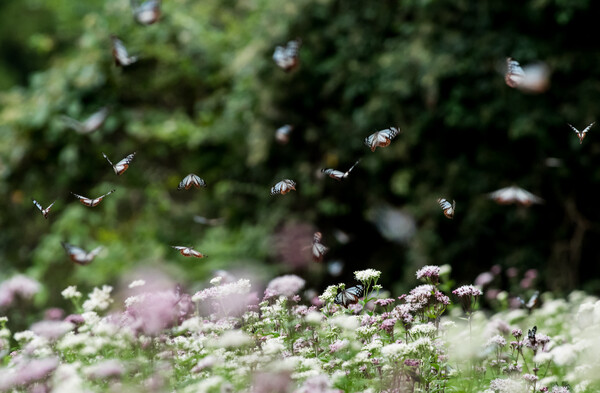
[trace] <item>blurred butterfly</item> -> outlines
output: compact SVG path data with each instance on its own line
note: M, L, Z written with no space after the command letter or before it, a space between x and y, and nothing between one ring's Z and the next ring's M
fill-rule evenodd
M509 57L506 60L506 64L505 81L508 86L512 88L517 88L527 92L540 93L548 89L550 72L548 66L544 63L532 64L522 68L518 62Z
M297 186L295 182L289 179L285 179L275 184L271 189L270 194L272 195L279 194L284 195L292 190L296 190L295 186Z
M531 342L535 344L536 340L536 338L537 326L532 327L534 328L528 330L528 338Z
M137 56L129 56L128 52L122 41L116 36L112 35L111 37L112 41L112 52L115 62L116 66L128 66L134 63L138 60Z
M353 166L345 172L333 169L322 169L321 172L329 176L330 177L339 181L348 177L350 173L353 169L359 162L361 160L357 160Z
M455 203L454 199L452 204L451 204L445 199L440 197L437 201L442 209L445 216L450 219L454 219L453 218L455 211Z
M116 191L115 188L107 193L97 198L92 199L85 197L79 195L72 192L71 192L75 197L79 199L82 204L86 206L93 207L97 206L103 199L105 197Z
M316 262L320 262L323 260L323 256L327 253L328 249L329 248L325 246L321 243L322 237L322 236L321 232L316 232L313 237L312 252L313 260Z
M363 295L364 291L364 286L361 284L357 284L357 285L341 291L337 294L334 300L335 303L341 305L346 308L351 304L355 304L358 303L359 298Z
M104 107L99 110L88 117L85 121L81 122L70 117L64 115L61 117L66 126L74 130L78 133L83 134L88 134L93 132L99 129L104 123L108 116L109 112L109 107Z
M187 257L194 256L192 257L203 258L207 256L197 251L190 247L178 246L170 246L173 248L179 250L180 254Z
M130 1L134 17L137 22L143 25L149 25L155 23L159 18L161 14L161 8L160 10L161 0L148 0L139 5L139 1L132 0Z
M536 203L536 204L543 203L543 199L542 199L531 193L521 188L514 186L503 188L488 194L490 198L501 204L509 204L514 203L526 206Z
M50 210L55 203L57 201L52 202L48 207L44 209L36 200L32 199L32 200L34 204L40 211L46 220Z
M568 124L571 129L576 133L580 141L580 143L581 145L584 138L585 138L586 134L589 130L595 123L596 122L593 122L586 127L586 128L581 131L580 131L570 124Z
M400 133L399 129L395 127L390 128L378 131L365 138L364 143L374 152L377 147L384 147L388 146L395 137Z
M273 55L273 59L278 66L287 72L297 67L299 63L298 51L301 44L301 40L299 39L289 41L285 47L281 46L276 47Z
M64 242L61 242L67 253L72 261L78 264L82 265L86 265L92 262L93 260L99 253L103 249L102 245L96 248L89 252L87 252L81 248L74 246Z
M206 225L214 226L222 224L225 220L224 218L210 218L210 219L205 217L197 215L193 217L194 222L201 224Z
M136 153L137 152L134 152L118 162L116 165L112 163L108 157L102 152L102 154L106 160L110 163L114 170L115 174L120 175L126 171L128 169L129 165L132 161Z
M530 298L526 303L521 297L517 297L523 307L526 308L531 314L531 311L539 305L539 291L536 291Z
M290 125L284 125L276 130L275 137L277 141L278 142L282 144L287 144L289 141L290 135L293 129L294 128Z
M206 184L204 180L198 176L194 174L188 174L188 175L184 177L182 181L179 184L177 189L180 190L184 189L188 190L189 189L193 186L197 188L204 187L206 187Z

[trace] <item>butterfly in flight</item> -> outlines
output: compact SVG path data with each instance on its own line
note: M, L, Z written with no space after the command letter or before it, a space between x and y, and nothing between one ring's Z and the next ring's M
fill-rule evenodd
M190 247L178 246L170 246L173 248L179 250L180 254L187 257L194 256L192 257L203 258L208 256L197 251Z
M187 174L189 175L185 176L179 184L177 189L180 190L184 189L188 190L189 189L193 186L197 188L204 187L206 187L206 184L204 180L198 176L194 174Z
M52 202L48 207L44 209L36 200L32 199L33 203L40 211L46 220L50 210L55 203L57 201Z
M350 173L359 162L361 160L357 160L353 166L345 172L333 169L322 169L321 172L325 174L334 179L339 181L348 177Z
M365 138L364 142L371 150L373 153L377 147L387 147L391 142L400 132L399 128L394 127L390 127L390 128L378 131Z
M160 8L161 4L161 0L148 0L140 4L135 0L130 1L135 20L139 23L143 25L149 25L155 23L159 18L161 14L161 10Z
M102 152L102 154L104 157L110 164L113 168L115 174L120 175L126 171L129 167L129 165L132 161L136 153L137 152L134 152L130 154L121 160L116 164L113 164L107 156Z
M279 194L284 195L289 192L297 189L295 188L296 184L297 183L292 180L288 179L284 179L276 184L271 188L270 194L272 195Z
M96 248L89 252L87 252L81 248L68 244L70 243L61 242L67 253L72 261L78 264L82 265L86 265L92 262L93 260L99 253L103 249L102 245Z
M357 284L357 285L341 291L337 294L334 300L335 303L341 305L346 308L350 305L358 303L359 298L363 295L364 291L364 286L361 284Z
M293 126L289 125L284 125L276 130L275 137L277 142L281 144L287 144L289 141L290 135L293 129Z
M72 118L68 116L63 115L62 119L66 125L68 127L74 130L80 134L88 134L93 132L99 129L104 123L108 116L109 112L109 107L104 107L99 110L91 115L85 120L81 122Z
M521 297L517 297L523 307L527 309L529 313L531 313L533 309L537 307L539 304L539 291L535 291L535 292L526 303Z
M92 199L85 197L79 195L72 192L71 192L75 197L79 199L82 204L86 206L93 207L97 206L103 199L105 197L116 191L115 188L107 193L99 197Z
M455 203L454 199L452 204L451 204L445 199L440 197L437 201L442 209L445 216L450 219L453 219L455 211Z
M572 130L576 133L580 141L580 143L581 145L584 138L585 138L586 134L589 130L595 123L596 122L593 122L590 124L585 128L581 131L580 131L570 124L567 123Z
M115 62L116 66L128 66L134 63L138 60L137 56L129 56L128 52L122 41L116 36L112 35L111 37L112 41L112 52Z
M204 225L214 226L222 224L225 220L223 217L219 218L208 218L201 216L197 215L193 217L194 222Z
M543 199L519 187L512 186L497 190L488 194L490 198L494 200L500 204L509 204L513 203L528 206L532 204L538 204L543 203Z
M314 261L316 262L320 262L323 260L323 256L327 253L328 249L329 248L325 246L321 243L322 239L322 235L321 232L317 232L313 234L312 252L312 256Z
M543 63L532 64L522 68L518 62L509 57L506 60L506 64L505 81L508 86L512 88L517 88L526 92L539 93L543 92L548 89L550 72L548 66Z
M273 55L273 59L278 66L287 72L290 71L298 66L299 62L298 52L301 44L301 40L299 39L289 41L285 47L281 46L276 47Z

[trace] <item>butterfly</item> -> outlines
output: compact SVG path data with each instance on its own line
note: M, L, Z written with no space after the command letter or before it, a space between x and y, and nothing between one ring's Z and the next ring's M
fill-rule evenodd
M92 199L81 196L72 192L71 192L75 197L79 199L82 204L86 206L93 207L97 206L103 199L105 197L116 191L115 188L107 193L97 198Z
M289 141L290 135L293 129L294 128L290 125L284 125L276 130L275 137L277 141L278 142L282 144L287 144Z
M586 128L581 131L580 131L570 124L568 124L571 129L576 133L580 141L580 143L581 145L584 138L585 138L586 134L589 130L595 123L596 122L593 122L586 127Z
M359 162L361 160L357 160L353 166L345 172L333 169L322 169L321 172L329 176L330 177L339 181L348 177L350 173L353 169Z
M179 184L177 189L180 190L184 189L188 190L189 189L193 186L197 188L203 187L207 187L205 181L201 178L194 174L187 174L189 175L185 176Z
M539 305L539 291L536 291L530 298L526 303L521 297L517 297L523 307L524 307L531 313L532 310Z
M518 62L509 57L506 60L506 64L505 81L508 86L512 88L517 88L524 91L536 93L540 93L548 89L550 72L547 65L543 63L532 64L522 68Z
M40 210L42 215L47 219L47 217L49 213L50 210L55 203L57 201L52 202L48 207L44 209L36 200L32 199L33 202L36 207Z
M187 257L194 256L192 257L202 258L207 257L207 256L197 251L190 247L178 246L170 246L173 248L179 250L180 254Z
M103 249L102 245L96 248L89 252L87 252L81 248L69 244L64 242L60 242L63 246L68 254L71 260L76 263L82 265L86 265L92 262L93 260L99 253Z
M112 35L111 37L112 41L112 52L115 62L116 66L128 66L134 63L138 60L137 56L129 56L128 52L122 41L116 36Z
M312 252L313 260L316 262L321 262L323 259L324 254L326 254L328 250L328 247L324 246L321 242L322 238L322 236L321 232L316 232L313 237Z
M394 127L390 127L390 128L378 131L365 138L364 143L374 152L377 147L384 147L388 146L391 142L400 132L399 128Z
M85 121L81 122L72 118L64 115L60 118L65 122L66 126L74 130L78 133L83 134L88 134L93 132L99 129L104 123L108 116L109 112L109 107L104 107L99 110L88 117Z
M488 194L490 198L501 204L509 204L514 203L526 206L528 206L534 203L538 204L543 203L543 199L519 187L513 186L509 187L503 188Z
M437 201L442 209L445 216L450 219L454 219L453 218L455 211L455 203L454 199L452 204L451 204L445 199L440 197Z
M106 160L110 163L114 170L115 174L120 175L126 171L128 169L129 165L132 161L136 153L137 152L132 152L134 153L130 154L123 159L119 161L116 165L112 163L108 157L103 153L102 154Z
M531 342L535 344L536 340L536 338L537 326L532 327L534 328L528 330L528 338Z
M159 18L161 14L160 4L161 5L160 0L148 0L140 4L137 1L131 0L131 4L133 12L134 17L137 22L143 25L149 25L155 23Z
M346 308L351 304L355 304L358 303L359 298L363 295L364 291L364 286L361 284L357 284L356 286L340 291L336 296L334 300L335 303L341 305Z
M194 222L201 224L206 225L214 226L222 224L225 220L224 218L210 218L210 219L205 217L197 215L193 217Z
M298 52L302 41L299 39L289 41L285 47L281 46L276 47L273 55L273 59L278 66L287 72L297 67L299 63Z
M284 195L292 190L296 190L295 186L297 186L295 182L289 179L285 179L275 184L271 189L270 194L272 195L279 194Z

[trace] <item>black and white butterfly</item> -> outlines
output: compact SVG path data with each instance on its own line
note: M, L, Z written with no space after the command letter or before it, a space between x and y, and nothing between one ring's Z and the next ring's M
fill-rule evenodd
M270 194L273 195L279 194L284 195L289 192L297 189L295 188L296 184L297 183L292 180L288 179L284 179L276 184L271 188Z
M454 219L453 218L455 211L455 206L456 204L454 200L452 204L450 204L447 200L443 198L439 198L437 201L442 209L445 216L450 219Z
M65 242L61 242L67 253L72 261L78 264L82 265L86 265L92 262L94 258L98 255L103 248L102 246L97 247L91 251L87 252L81 248L76 246L71 245Z
M131 0L131 5L134 17L137 22L143 25L149 25L155 23L159 18L161 14L161 10L160 8L161 4L161 0L149 0L145 1L141 4L136 0Z
M394 127L390 127L390 128L378 131L365 138L364 143L374 152L377 147L384 147L388 146L391 142L400 132L399 128Z
M116 191L115 188L107 193L99 197L91 199L91 198L84 197L75 193L71 192L75 197L79 199L82 204L86 206L93 207L97 206L103 199L105 197Z
M531 314L531 311L539 305L539 291L536 291L530 298L526 303L521 297L517 297L523 307L526 308Z
M83 134L88 134L93 132L99 129L104 123L107 118L110 111L108 107L103 107L96 112L91 115L85 120L81 122L70 117L64 115L61 117L64 122L66 126L74 130L78 133Z
M179 246L170 246L173 248L179 250L180 254L184 256L188 257L192 256L198 258L203 258L208 256L206 255L205 255L195 250L191 247Z
M134 63L138 60L137 56L129 56L128 52L122 41L116 36L112 35L111 37L112 41L112 52L115 62L116 66L128 66Z
M361 284L357 284L357 285L338 292L334 300L335 303L341 305L346 308L350 305L358 303L359 298L363 295L364 291L364 286Z
M198 176L194 174L187 174L189 175L185 176L179 184L177 189L180 190L184 189L188 190L189 189L193 186L197 188L204 187L206 187L206 183L203 179Z
M102 152L102 154L106 160L110 163L114 170L115 174L120 175L126 171L129 167L129 165L132 161L136 153L137 152L134 152L130 154L121 160L116 164L113 164L107 156Z
M515 186L511 186L497 190L488 194L490 198L494 200L500 204L509 204L513 203L528 206L535 203L538 204L543 203L543 199L519 187Z
M293 129L293 126L289 125L284 125L276 130L275 137L275 138L279 143L283 144L287 144L289 141L290 135Z
M595 123L596 122L593 122L590 124L585 128L581 131L580 131L570 124L567 123L572 130L576 133L580 141L580 143L581 145L584 138L585 138L586 134L589 130Z
M314 261L316 262L320 262L323 260L323 256L327 253L328 249L329 248L325 246L321 243L322 239L322 235L321 232L317 232L313 234L312 252L312 256Z
M517 61L509 57L506 60L506 64L505 81L508 86L512 88L517 88L523 91L533 93L540 93L546 91L549 86L549 81L550 71L548 66L544 63L540 62L521 67Z
M55 203L57 201L52 202L48 207L44 209L35 199L32 199L32 200L34 204L40 211L46 220L50 210Z
M528 329L528 338L533 345L535 345L536 341L537 326L535 326L531 329Z
M346 172L344 172L334 169L322 169L321 172L325 174L334 179L339 181L348 177L350 173L359 162L361 160L357 160L353 166L349 168Z
M298 52L301 44L301 40L299 39L289 41L285 47L281 46L276 47L273 55L273 59L278 66L287 72L290 71L298 66L299 62Z

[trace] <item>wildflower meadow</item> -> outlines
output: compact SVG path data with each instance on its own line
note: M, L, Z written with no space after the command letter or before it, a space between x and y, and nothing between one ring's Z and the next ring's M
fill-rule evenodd
M600 300L575 291L566 299L555 299L549 294L542 295L537 307L500 310L494 313L477 310L482 292L477 286L465 285L448 292L441 289L450 274L449 266L425 266L416 273L414 288L405 294L392 294L378 283L381 272L371 269L354 272L355 280L364 286L364 296L346 306L339 304L339 295L346 289L344 284L333 285L317 296L309 297L304 279L295 275L285 275L272 279L263 293L256 293L250 280L227 275L215 276L208 287L195 293L186 293L181 287L159 288L156 283L134 280L117 297L112 286L103 286L83 295L75 286L66 287L60 295L72 303L69 315L47 313L46 319L33 323L27 331L9 331L6 317L0 318L0 353L3 365L0 369L0 390L10 392L351 392L471 392L475 393L596 392L600 389L599 359ZM35 282L15 277L0 286L3 302L28 301L40 288Z

